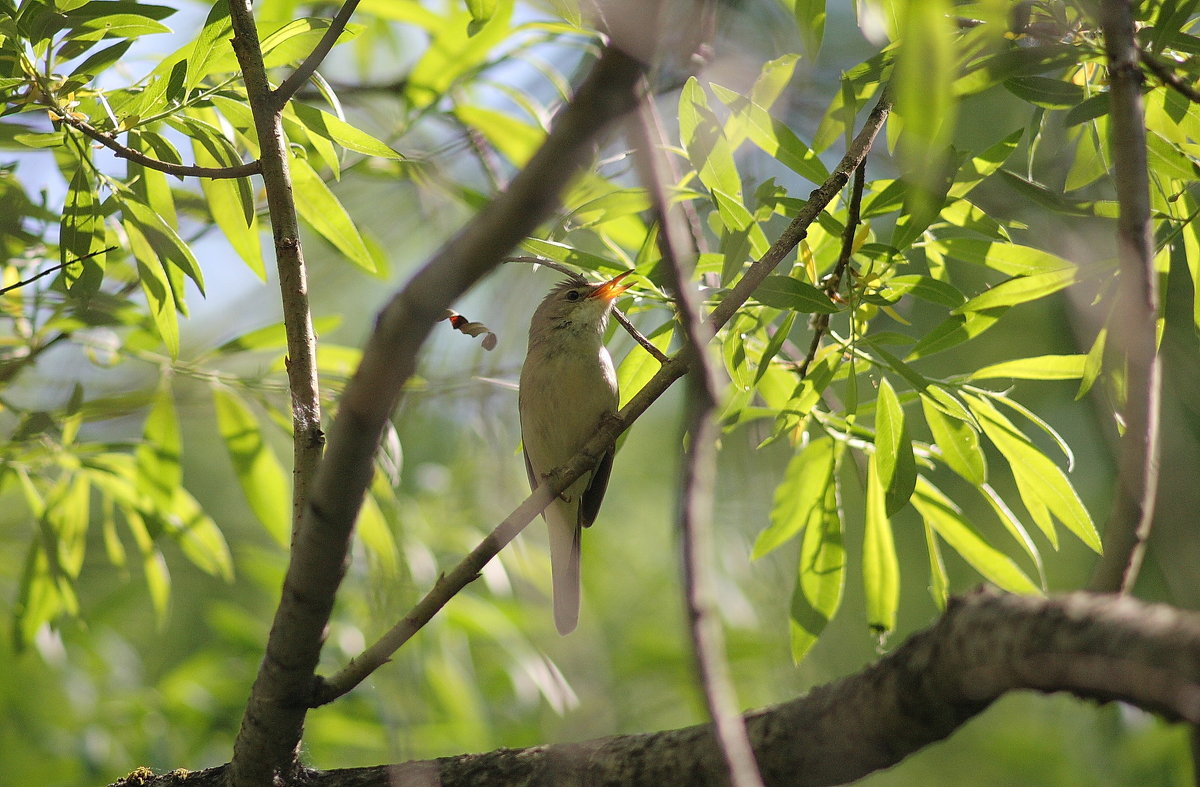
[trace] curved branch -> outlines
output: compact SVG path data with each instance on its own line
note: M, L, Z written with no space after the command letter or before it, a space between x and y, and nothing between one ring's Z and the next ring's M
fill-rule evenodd
M200 177L214 179L232 179L250 176L261 173L261 162L257 160L234 166L216 167L176 164L165 162L142 153L119 142L110 134L99 130L89 124L66 113L56 113L60 120L113 151L118 158L126 159L158 171L178 177Z
M678 508L685 602L697 675L733 787L761 787L762 783L739 708L726 657L724 635L719 619L714 615L712 513L719 431L716 416L720 386L711 356L712 327L704 320L702 303L690 276L696 256L689 248L689 231L684 214L671 210L667 186L675 183L666 164L648 85L644 84L637 114L628 124L639 176L650 197L653 213L659 225L658 243L685 336L685 353L690 362L684 460Z
M1102 0L1100 11L1110 75L1110 114L1115 186L1120 209L1117 235L1120 281L1116 316L1121 328L1111 333L1119 342L1127 367L1124 419L1126 429L1120 440L1116 493L1105 531L1105 552L1088 587L1096 591L1123 592L1132 587L1140 569L1153 518L1158 479L1161 370L1157 349L1158 298L1150 216L1150 197L1145 125L1141 87L1143 75L1140 71L1133 16L1128 0Z
M321 64L340 36L361 0L346 0L313 50L289 77L270 94L270 105L273 110L281 110L292 97L312 75Z
M1167 62L1153 53L1139 47L1138 53L1139 61L1165 85L1175 90L1190 101L1200 104L1200 91L1174 71Z
M814 689L805 696L744 715L746 725L766 783L811 787L845 783L895 765L922 748L943 739L1004 694L1014 691L1067 692L1084 700L1125 702L1173 721L1200 722L1200 614L1107 594L1075 593L1053 599L1014 596L983 590L952 600L941 619L865 670ZM369 768L306 772L305 787L363 787L399 784L483 787L514 784L601 784L644 785L717 783L727 772L708 724L682 729L611 737L584 742L511 749ZM179 777L170 774L136 783L153 787L181 784L204 787L220 784L223 767Z

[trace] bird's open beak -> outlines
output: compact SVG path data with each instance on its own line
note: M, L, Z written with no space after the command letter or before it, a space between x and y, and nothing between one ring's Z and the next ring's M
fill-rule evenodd
M632 283L622 283L622 280L630 274L633 270L628 270L623 272L601 285L590 293L588 297L602 299L600 300L611 301L619 296L632 286Z

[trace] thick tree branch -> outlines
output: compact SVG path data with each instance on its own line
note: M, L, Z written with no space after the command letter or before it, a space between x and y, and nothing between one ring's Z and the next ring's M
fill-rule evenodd
M349 691L381 665L463 587L476 577L483 566L548 504L549 500L594 466L622 432L641 416L671 385L688 371L689 362L683 352L670 358L616 416L603 422L589 441L571 461L550 474L545 482L448 574L444 575L399 623L331 679L320 681L311 701L315 704L324 704ZM764 256L749 267L741 280L707 319L713 331L719 330L745 302L756 287L807 234L807 230L842 187L867 154L890 110L891 102L886 90L862 129L828 180L812 193L806 204ZM396 370L391 359L372 373L387 376L402 372L401 383L411 372L412 359L406 359L407 370ZM368 464L374 443L369 446L353 444ZM343 502L357 510L358 498ZM336 438L331 438L331 450L326 462L330 463ZM385 386L384 391L399 390L399 383L394 389ZM361 482L364 490L369 474ZM634 100L631 86L629 99Z
M1161 369L1157 351L1158 296L1151 230L1148 165L1139 62L1132 11L1129 0L1103 0L1099 6L1109 66L1111 139L1117 196L1120 208L1117 236L1120 277L1119 301L1114 317L1121 323L1111 334L1119 341L1126 368L1125 431L1120 440L1115 500L1105 530L1105 552L1089 585L1092 590L1116 592L1129 591L1138 576L1153 518L1158 478Z
M119 142L110 134L99 130L84 121L74 117L67 112L56 112L60 120L75 129L113 151L118 158L126 159L142 165L148 168L179 177L200 177L214 179L230 179L247 177L261 172L261 163L257 160L234 166L210 167L169 163L152 157Z
M271 221L287 344L287 367L293 419L293 552L288 577L310 557L297 547L302 516L323 449L315 337L308 299L307 278L296 208L292 193L289 146L283 130L281 110L274 108L250 0L229 0L230 19L234 35L232 45L241 68L259 142L261 168ZM293 649L289 634L304 624L292 616L297 595L302 597L308 588L285 582L283 594L237 737L230 772L230 781L235 787L269 785L274 773L295 768L303 724L303 702L295 702L310 686L320 650ZM310 530L321 524L309 522Z
M629 124L631 142L640 179L647 190L659 226L658 243L685 337L685 356L690 361L687 414L684 429L686 439L678 508L685 599L692 648L699 681L733 787L758 787L762 783L742 718L726 658L723 632L714 607L712 525L713 490L716 472L716 445L719 435L716 413L720 386L709 348L714 332L705 320L701 301L691 277L695 253L684 214L671 210L667 184L674 185L664 152L649 87L644 84L638 111Z
M1125 702L1173 721L1200 722L1200 615L1127 597L1079 593L1051 599L1005 595L985 590L952 601L942 619L863 671L817 688L805 696L745 715L746 725L766 784L802 787L842 784L894 765L929 744L942 740L1002 695L1012 691L1067 692L1085 700ZM676 730L617 736L580 743L509 749L387 766L304 773L304 787L381 787L394 784L484 787L517 784L598 784L645 785L718 783L726 772L709 724ZM181 777L167 775L137 784L153 787L182 784L197 787L220 784L220 768Z
M331 21L329 26L314 49L289 77L270 94L270 108L275 111L281 111L291 98L315 72L336 43L361 0L346 0Z

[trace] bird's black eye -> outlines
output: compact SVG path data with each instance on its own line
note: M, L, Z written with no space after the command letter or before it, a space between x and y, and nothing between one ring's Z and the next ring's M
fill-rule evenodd
M579 300L582 294L577 290L568 290L565 297L569 301L573 302Z

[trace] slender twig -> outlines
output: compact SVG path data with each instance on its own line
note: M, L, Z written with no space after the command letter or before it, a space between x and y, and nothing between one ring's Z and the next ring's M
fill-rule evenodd
M0 295L3 295L11 291L27 285L68 266L88 259L101 254L116 250L116 246L111 246L104 249L88 253L69 261L56 264L26 279L4 287L0 289Z
M628 124L636 165L659 225L658 243L671 288L675 294L686 340L684 350L690 362L688 409L684 427L687 437L678 508L686 608L697 675L733 787L761 787L762 781L739 708L726 657L723 632L714 608L712 512L716 469L716 445L719 435L716 418L719 386L709 347L714 332L705 319L690 273L695 259L694 247L689 243L686 216L671 210L665 184L670 176L652 108L653 97L644 88L637 114Z
M246 177L260 173L260 162L257 160L233 166L209 167L168 163L152 157L119 142L110 134L99 130L84 121L74 117L70 113L55 113L63 122L113 151L118 158L126 159L158 171L178 177L200 177L214 179L230 179Z
M1110 131L1115 171L1114 178L1119 208L1117 241L1120 270L1117 317L1121 324L1111 335L1120 342L1126 364L1125 431L1120 440L1115 498L1105 531L1105 550L1090 583L1090 589L1124 593L1132 587L1139 573L1153 519L1158 478L1161 369L1157 351L1156 320L1158 316L1158 296L1151 227L1147 145L1141 87L1143 75L1139 67L1133 15L1129 0L1102 0L1100 10L1110 77Z
M852 257L855 238L860 221L860 210L865 178L865 158L855 170L851 196L847 211L847 220L843 232L841 250L833 271L824 281L824 293L832 299L839 291L842 279ZM830 314L821 313L813 316L811 324L813 334L809 349L799 366L797 372L800 378L806 377L809 367L816 355L822 339L829 327Z
M320 650L319 641L307 648L298 643L307 635L296 611L297 597L331 611L334 597L307 597L308 587L296 584L296 564L312 560L312 554L301 547L300 532L314 477L323 452L320 393L306 270L290 173L290 150L283 130L281 109L274 106L250 0L229 0L233 50L240 65L260 147L261 170L270 214L287 344L287 367L293 419L293 472L292 561L261 664L234 745L230 779L233 786L270 784L273 774L297 768L297 751L304 723L303 700L309 693Z
M626 429L687 371L689 363L683 352L671 357L616 416L605 420L573 459L550 473L546 481L450 572L442 576L409 613L380 638L329 679L318 678L312 701L314 705L326 704L353 689L384 663L459 591L478 576L482 567L556 496L582 474L590 470ZM719 330L746 301L752 292L806 235L808 228L847 182L850 174L867 154L890 111L891 98L886 90L847 152L826 182L816 189L794 219L763 257L753 263L728 295L707 318L714 331ZM378 386L388 391L399 388L414 368L414 361L406 356L398 359L395 347L387 345L375 351L382 357L373 360L378 369L359 373L356 379L379 380ZM498 233L510 219L502 214L476 228L478 233ZM534 166L537 157L514 182L514 188L524 177L548 177L562 169L545 171ZM478 257L451 246L434 260L455 253L459 262L479 262ZM340 468L343 477L349 473L341 462L335 463L334 446L340 444L335 431L325 465ZM346 418L347 402L352 389L348 386L338 419ZM415 309L426 300L414 292L408 308ZM594 114L580 121L590 128L600 120ZM390 402L380 404L380 419L392 410ZM410 336L407 343L394 345L416 354ZM346 427L365 429L363 416ZM383 391L371 390L360 395L382 397ZM365 463L370 461L371 450L362 449ZM432 313L427 316L430 325L441 315ZM440 308L437 299L425 309ZM442 296L451 300L457 293Z
M281 110L293 96L315 72L339 38L361 0L347 0L332 19L321 39L307 57L285 81L269 95L270 108L276 111Z
M1142 48L1138 48L1137 52L1140 62L1150 71L1165 85L1175 90L1192 102L1200 103L1200 91L1172 69L1168 63L1156 55Z

